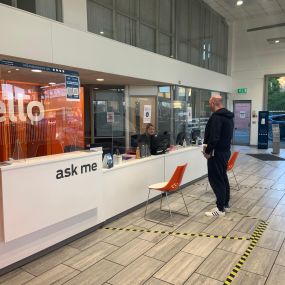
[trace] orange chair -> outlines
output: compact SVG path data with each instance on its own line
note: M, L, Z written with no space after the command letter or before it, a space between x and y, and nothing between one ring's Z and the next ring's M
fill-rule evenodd
M149 203L150 190L156 190L161 192L160 205L160 210L164 211L164 209L162 209L162 203L163 193L165 193L165 195L168 206L171 219L173 218L172 212L173 213L175 213L187 216L189 216L189 212L182 192L180 188L180 187L185 170L187 166L187 162L186 164L179 166L176 168L174 173L171 178L168 182L164 182L153 184L148 187L149 190L148 197L146 204L145 212L144 216L145 220L156 222L156 221L149 219L146 218L148 205ZM168 198L168 194L174 192L178 190L182 197L187 213L188 214L186 214L179 212L172 211L169 204ZM170 225L173 226L173 224Z
M235 179L238 190L239 192L240 188L239 185L237 181L236 176L233 169L234 167L239 154L239 151L235 151L230 158L227 165L227 172L232 171L233 174ZM207 184L206 190L207 192L209 182Z

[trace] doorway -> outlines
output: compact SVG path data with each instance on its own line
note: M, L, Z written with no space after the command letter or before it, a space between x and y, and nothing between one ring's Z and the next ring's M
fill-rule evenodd
M250 139L251 117L251 101L233 101L233 108L235 117L234 118L234 128L233 143L236 145L249 145L250 143Z

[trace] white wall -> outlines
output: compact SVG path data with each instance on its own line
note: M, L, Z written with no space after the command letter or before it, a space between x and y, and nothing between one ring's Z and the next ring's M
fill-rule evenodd
M233 80L233 87L232 94L229 99L229 104L232 108L232 100L252 100L252 110L258 111L263 110L264 102L264 75L273 74L285 73L285 42L277 45L270 45L266 40L270 38L280 37L285 35L285 27L274 28L270 29L251 32L247 32L246 30L252 28L280 23L284 22L284 17L275 15L246 21L235 22L233 28L232 72L231 73ZM250 142L253 146L257 144L257 118L252 118L251 138ZM242 87L248 88L248 93L245 95L237 95L237 88L244 88Z
M0 4L0 27L7 27L1 30L1 37L0 54L14 56L26 59L31 59L49 63L61 64L66 66L75 67L144 79L161 82L168 84L177 84L226 92L230 91L232 87L232 82L231 77L214 72L156 54L112 40L87 32L81 31L82 27L82 19L77 21L71 21L73 14L71 10L63 12L64 17L67 24L77 28L72 28L64 24L41 17L24 11ZM78 1L72 0L73 9L79 9L74 3ZM81 8L78 17L85 17ZM66 6L68 0L64 2L64 9ZM84 1L80 0L82 6Z

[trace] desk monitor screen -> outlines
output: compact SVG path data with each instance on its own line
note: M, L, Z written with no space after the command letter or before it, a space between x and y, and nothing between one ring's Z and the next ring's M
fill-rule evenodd
M165 153L170 144L170 135L168 134L162 134L160 135L156 135L152 138L151 143L151 154L153 155L157 155Z

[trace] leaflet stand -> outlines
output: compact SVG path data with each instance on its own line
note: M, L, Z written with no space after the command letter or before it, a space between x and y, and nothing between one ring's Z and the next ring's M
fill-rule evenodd
M280 154L280 129L279 124L272 124L272 154Z

